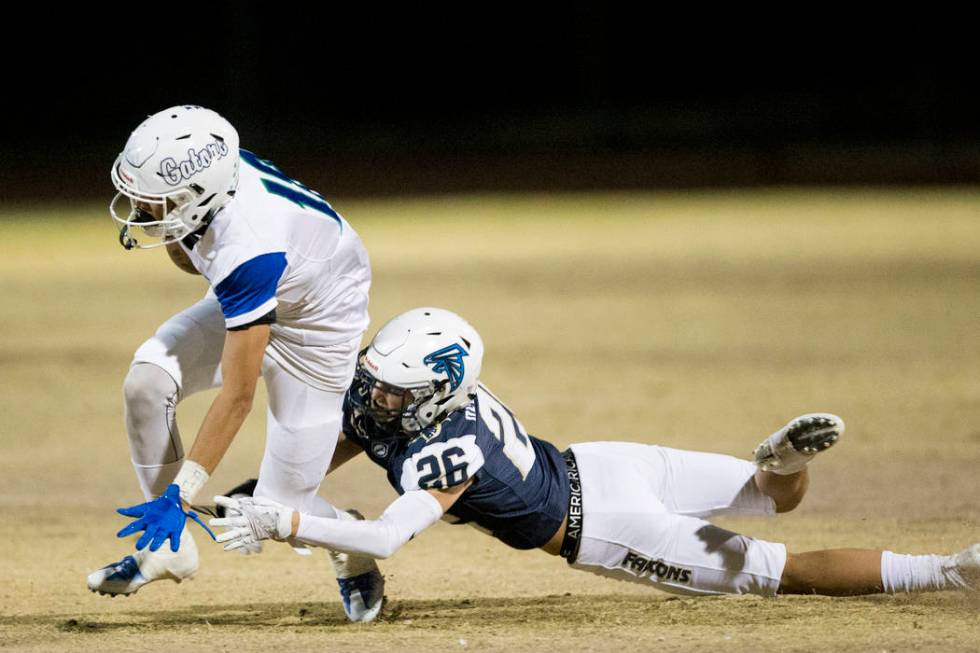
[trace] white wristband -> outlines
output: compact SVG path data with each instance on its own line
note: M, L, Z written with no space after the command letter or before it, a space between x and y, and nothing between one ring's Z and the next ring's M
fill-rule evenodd
M194 498L203 487L209 478L209 475L203 466L190 459L185 459L180 470L173 481L179 487L181 498L189 504L192 503Z

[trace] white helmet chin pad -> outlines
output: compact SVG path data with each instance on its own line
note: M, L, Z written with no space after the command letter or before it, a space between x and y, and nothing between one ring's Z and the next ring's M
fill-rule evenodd
M361 378L373 379L379 386L413 391L415 399L402 413L402 429L409 433L416 432L439 420L443 416L468 403L476 392L483 356L483 342L476 330L458 315L443 309L425 307L412 310L395 317L381 328L360 358L358 365Z
M238 185L239 143L237 131L217 113L200 107L187 105L172 107L151 116L133 131L113 165L109 176L118 192L110 204L110 215L121 228L120 240L126 248L150 248L178 241L207 223L206 217L212 215L234 197ZM137 242L133 229L158 242ZM129 210L125 211L120 203L124 197L129 200Z

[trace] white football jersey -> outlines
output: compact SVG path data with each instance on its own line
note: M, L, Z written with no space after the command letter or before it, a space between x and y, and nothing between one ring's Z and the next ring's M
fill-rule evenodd
M368 294L371 278L368 255L356 231L319 195L246 150L241 150L240 179L235 197L218 212L201 238L191 247L181 242L196 269L207 279L220 304L228 329L246 325L276 309L276 320L272 327L270 350L291 350L293 357L300 348L336 345L361 337L368 324Z

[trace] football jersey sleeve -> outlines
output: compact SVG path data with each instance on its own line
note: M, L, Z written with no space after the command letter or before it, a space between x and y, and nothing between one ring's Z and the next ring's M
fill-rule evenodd
M452 487L466 482L483 467L485 460L483 452L477 444L476 436L472 434L429 443L407 457L402 464L400 484L404 492L419 489L440 489Z
M220 304L225 320L227 329L246 325L262 317L277 307L276 295L277 284L287 265L285 252L272 252L255 257L241 264L213 288Z

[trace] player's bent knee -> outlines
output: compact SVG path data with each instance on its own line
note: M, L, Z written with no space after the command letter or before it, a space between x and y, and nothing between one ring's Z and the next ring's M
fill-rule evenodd
M131 367L123 383L123 391L127 421L134 427L133 432L142 432L140 426L160 419L161 415L165 416L168 410L172 410L177 401L178 389L177 384L169 374L160 367L151 363L137 363Z
M177 384L167 372L157 365L150 363L141 362L133 364L123 382L123 394L127 407L142 408L149 406L158 406L160 402L175 397L178 391Z

